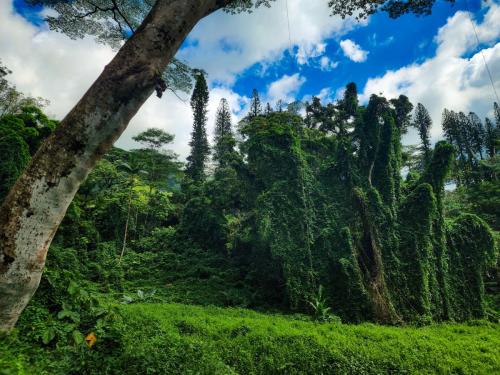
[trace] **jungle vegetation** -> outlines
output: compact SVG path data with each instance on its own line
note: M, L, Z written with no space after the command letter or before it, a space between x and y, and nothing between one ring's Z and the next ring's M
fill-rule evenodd
M44 6L52 10L44 15L45 21L50 28L75 39L89 36L118 50L114 57L91 86L45 141L18 178L0 207L0 331L7 332L11 330L36 291L41 279L48 250L57 230L78 190L98 162L123 132L133 117L154 91L160 99L166 90L190 91L190 69L174 57L183 41L200 20L220 10L230 13L250 12L260 6L272 7L273 0L188 0L128 1L102 0L98 2L86 0L26 0L27 6ZM385 12L393 19L406 14L427 15L431 13L435 0L408 1L404 0L335 0L326 3L331 14L361 20L379 11ZM198 160L192 159L192 163L196 171Z
M74 198L51 246L40 287L12 333L2 339L0 363L7 373L113 373L135 373L147 367L147 373L199 372L210 373L301 373L307 369L344 373L417 372L494 372L498 367L498 311L499 151L500 113L497 103L493 107L494 118L482 120L473 114L443 110L444 139L432 145L430 138L431 119L423 104L413 105L407 97L390 98L374 95L365 104L359 102L355 83L347 84L343 98L330 104L313 97L312 102L262 106L256 90L247 117L233 124L228 102L222 98L216 117L214 140L207 137L207 102L210 95L203 72L196 72L192 97L193 125L190 156L184 164L167 147L175 138L161 129L151 128L133 138L142 146L133 150L111 149L97 164ZM26 98L3 78L0 97L0 201L4 198L45 138L58 127L58 122L46 117L41 99ZM404 147L400 137L413 127L419 133L421 144ZM369 349L371 340L379 343L379 336L389 337L400 349ZM442 334L450 336L447 356L437 342ZM172 303L221 306L231 310L191 307ZM475 323L483 341L480 346L470 331ZM429 349L436 359L422 361L420 356ZM422 352L412 350L413 340L422 341ZM401 351L408 351L408 360L396 360ZM407 327L379 327L368 322ZM345 324L365 322L359 328ZM415 326L435 324L419 331ZM424 346L424 336L433 338ZM241 308L263 311L259 314Z

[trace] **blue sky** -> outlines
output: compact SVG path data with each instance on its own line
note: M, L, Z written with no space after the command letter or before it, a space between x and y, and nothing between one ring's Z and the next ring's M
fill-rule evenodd
M288 0L292 49L290 45L284 0L277 0L270 9L262 8L251 14L229 15L220 11L198 23L181 48L177 56L193 66L207 70L211 92L209 111L209 133L219 100L226 96L232 108L235 122L245 114L252 89L257 87L264 102L304 100L318 94L323 101L334 100L348 82L356 82L362 100L366 101L371 93L382 93L390 98L402 94L408 95L413 103L421 102L428 107L434 122L432 133L434 141L441 137L440 118L443 108L477 112L482 118L492 112L493 92L484 67L483 54L489 65L496 88L500 91L500 1L467 0L472 12L467 13L465 0L459 0L454 4L438 0L430 16L420 17L406 15L394 20L383 13L374 15L363 23L328 16L327 0ZM115 52L91 39L73 40L50 30L42 20L46 12L42 7L27 8L22 0L0 0L0 54L4 63L14 72L10 78L22 91L51 100L48 112L61 119L95 79ZM191 120L190 107L170 94L163 99L150 98L118 142L119 147L135 147L131 137L147 127L155 126L163 128L177 136L173 149L183 157L187 154ZM478 48L469 18L473 18L480 40ZM408 143L413 143L417 138L409 138Z
M446 23L447 18L453 15L457 10L466 10L464 1L460 0L454 5L441 1L434 7L432 15L424 17L418 17L414 15L406 15L396 19L390 19L386 14L380 13L371 17L367 26L359 27L344 36L355 42L365 50L369 52L367 60L362 63L354 62L344 55L339 45L339 38L329 38L324 40L327 45L325 54L335 61L339 62L338 67L330 71L326 71L306 65L300 66L288 54L274 65L264 77L259 77L260 62L241 73L233 89L241 95L248 95L254 87L263 93L272 80L284 74L291 74L299 72L308 79L298 93L298 97L319 93L321 89L325 87L325 81L335 90L340 89L350 82L355 82L361 90L370 77L382 75L388 70L393 70L412 63L434 56L437 46L434 39L438 29ZM480 7L480 0L470 0L470 7L480 18L484 12ZM291 18L291 35L300 31L294 29L294 22ZM297 46L293 51L297 53Z

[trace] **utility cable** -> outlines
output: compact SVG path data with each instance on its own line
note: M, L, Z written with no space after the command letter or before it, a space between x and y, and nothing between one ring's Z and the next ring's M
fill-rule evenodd
M288 4L288 0L285 0L286 13L287 21L288 32L289 44L289 51L290 55L291 55L293 51L292 46L291 34L290 27L289 11Z
M495 98L496 96L497 103L500 103L499 97L494 84L493 78L485 57L483 50L481 48L480 52L488 75L494 94ZM466 7L468 11L467 14L473 30L474 32L477 44L477 48L481 47L480 46L480 42L476 28L476 27L471 16L472 11L467 0L464 0Z

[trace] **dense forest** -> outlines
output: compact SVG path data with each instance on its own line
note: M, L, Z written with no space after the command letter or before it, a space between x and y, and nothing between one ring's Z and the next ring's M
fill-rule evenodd
M306 321L338 323L370 322L410 326L449 321L464 322L482 318L498 323L498 242L500 199L499 183L500 111L496 102L492 108L493 118L482 121L476 114L443 110L444 139L433 145L430 139L431 118L423 104L413 105L408 97L388 98L372 95L366 104L360 104L355 83L348 84L340 101L323 103L315 96L311 103L280 104L277 108L262 104L255 90L248 115L233 125L228 101L222 99L217 111L214 140L207 137L207 106L209 94L204 74L198 71L191 101L193 124L190 154L184 164L167 147L175 138L161 129L151 128L133 137L142 147L134 150L111 149L95 167L73 200L51 246L40 287L18 323L17 334L5 339L7 374L10 355L20 364L30 360L16 354L21 346L35 345L38 371L73 373L113 373L120 366L130 366L131 357L114 361L111 352L123 340L124 312L115 306L139 303L177 303L249 308L269 313L296 314ZM0 88L0 200L5 196L46 137L56 129L59 123L44 115L44 100L21 95L6 79L7 69L3 67ZM420 145L404 146L400 139L410 129L419 133ZM181 319L174 327L191 335L195 328ZM56 357L40 353L57 348ZM140 332L141 322L128 323ZM96 360L104 368L97 370L91 366ZM93 352L85 349L84 339L91 348L97 342ZM146 366L146 357L137 359L140 366Z

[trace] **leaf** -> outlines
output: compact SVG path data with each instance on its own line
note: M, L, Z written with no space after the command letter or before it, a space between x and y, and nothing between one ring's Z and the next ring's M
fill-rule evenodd
M108 313L108 309L104 308L98 308L94 310L93 314L95 317L99 317Z
M56 331L51 327L45 330L42 335L42 340L45 345L46 345L52 341L55 337Z
M57 314L58 319L63 319L70 316L71 312L72 311L66 310L61 310L58 314L58 316Z
M79 291L80 295L80 299L87 302L90 298L90 297L89 293L85 290L84 289L80 289Z
M73 341L74 339L75 344L79 345L83 343L84 341L84 337L82 333L77 330L74 330L72 333Z
M79 288L79 286L76 282L72 281L70 281L68 288L68 293L73 296L74 295L78 292Z
M63 320L61 319L67 318L71 319L74 322L78 323L80 320L80 314L76 312L69 310L63 310L58 313L57 318Z

